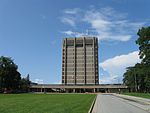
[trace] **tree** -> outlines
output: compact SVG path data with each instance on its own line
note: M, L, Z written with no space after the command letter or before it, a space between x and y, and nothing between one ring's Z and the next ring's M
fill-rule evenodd
M126 72L125 72L123 76L124 76L123 80L124 84L126 84L129 88L131 91L135 91L135 81L134 72L133 74L134 70L133 72L131 67L128 67Z
M20 88L21 92L29 92L30 82L31 84L29 77L29 73L26 78L22 78L20 81Z
M139 30L137 34L138 34L139 38L136 40L136 44L140 45L139 46L140 54L139 52L140 57L142 60L141 64L143 65L144 73L143 73L145 77L144 79L146 91L149 92L150 92L150 25L149 27L145 27L144 29L144 27Z
M145 81L145 71L143 66L139 63L136 64L136 65L132 67L128 67L126 72L124 74L124 79L123 80L126 85L132 90L130 91L143 92L146 90Z
M19 84L21 79L21 74L17 71L18 67L13 61L11 58L2 56L0 58L0 87L1 91L5 91L4 90L7 92L10 91L14 91L18 89L19 88Z
M123 80L126 85L133 91L146 92L150 92L150 27L145 27L144 29L144 27L140 29L139 30L137 34L140 37L136 40L136 44L140 45L139 46L140 53L139 51L139 53L141 61L142 59L141 63L137 63L135 66L127 68L127 70L124 74L124 78Z
M136 41L136 44L140 45L139 46L140 53L139 53L141 60L142 58L142 63L148 65L146 66L150 66L150 27L145 27L147 28L141 27L143 28L139 29L138 33L137 33L139 37Z

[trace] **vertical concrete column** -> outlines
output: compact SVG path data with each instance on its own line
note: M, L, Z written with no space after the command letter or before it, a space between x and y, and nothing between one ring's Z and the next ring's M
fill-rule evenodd
M65 38L65 48L64 46L65 50L65 55L64 53L65 57L64 55L65 60L63 61L65 61L64 64L65 62L64 67L64 76L65 74L64 79L65 86L67 83L67 38Z
M98 72L96 72L97 77L96 78L98 79L98 83L96 84L99 84L99 65L98 61L99 61L98 55L99 57L98 52L98 47L99 49L98 43L98 39L96 37L96 41L97 49L96 48L97 52L96 55L97 53L97 61L96 59L97 65L97 69L96 69Z
M69 89L66 88L65 91L67 93L69 93Z
M83 47L84 57L83 55L84 59L84 83L86 86L86 49L85 45L86 47L85 42L85 36L83 39Z
M96 91L95 87L93 90L94 94Z
M77 92L76 91L76 89L73 89L73 93Z
M95 69L96 71L95 66L95 36L93 39L93 60L94 66L93 64L94 74L94 84L96 84L96 78Z
M76 38L74 38L74 83L76 86L76 77L77 79L76 74Z

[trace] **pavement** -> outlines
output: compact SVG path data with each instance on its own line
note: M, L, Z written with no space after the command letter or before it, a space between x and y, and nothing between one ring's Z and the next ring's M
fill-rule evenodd
M97 97L92 113L150 113L150 99L146 99L135 97L137 98L135 98L131 96L122 95L116 94L98 94Z

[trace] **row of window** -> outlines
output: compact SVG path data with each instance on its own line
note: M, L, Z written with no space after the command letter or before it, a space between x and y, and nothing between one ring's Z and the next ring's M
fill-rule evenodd
M81 48L80 45L76 48L74 47L75 46L71 44L72 45L67 46L67 49L74 49L74 48L77 49L83 49L84 48L81 44ZM89 45L87 45L86 44L85 49L93 49L93 46ZM97 49L99 47L95 45L95 49ZM65 44L63 47L63 50L65 50Z
M84 66L88 67L94 67L94 65L90 66L89 65L87 66L87 64L93 64L93 62L86 62L86 64L83 63L85 62L76 62L76 64L74 63L70 63L72 62L66 64L67 68L68 67L72 66L70 67L74 67L75 66L80 68L81 67L86 67Z
M86 75L84 74L75 74L77 75L72 74L66 75L62 75L62 77L66 76L68 79L68 77L71 78L73 78L75 75L77 78L82 76L82 77L86 76L86 78L89 78L94 77L98 78L98 72L96 75L91 73L89 74L86 73ZM63 72L63 74L64 74L64 73Z
M94 64L94 59L93 61L91 60L86 60L84 63L84 60L80 60L76 61L72 60L70 60L66 62L64 61L63 60L62 64L66 64L65 63L70 65L73 64L74 66L75 62L77 64L84 64L85 62L86 66L88 64ZM95 64L99 63L95 61Z
M67 63L66 66L69 67L75 67L73 66L80 67L85 67L83 66L90 67L94 67L94 65L93 63L86 63L86 65L83 64L85 63L76 63L76 65L73 63ZM65 64L63 62L62 67L65 67ZM98 66L96 65L95 65L96 68ZM97 64L96 62L95 64Z
M91 79L95 79L95 77L93 76L86 76L86 80ZM85 76L76 76L76 79L85 79ZM75 79L75 76L67 76L67 79ZM62 78L63 79L65 79L63 75Z
M85 68L86 72L89 72L94 71L94 68L90 68L92 67L88 68ZM76 70L77 72L82 71L84 72L84 68L80 67L82 68L76 68ZM72 71L74 71L74 68L67 68L67 70L66 68L67 72ZM64 71L64 68L62 68L62 71Z
M75 64L77 65L72 64L68 64L65 66L70 67L76 67L74 66L81 68L86 66L83 64ZM91 65L86 65L87 68L92 68L93 67L97 68L97 66ZM64 66L63 65L63 67L64 67Z
M94 53L94 52L90 51L92 52L77 52L75 53L71 51L72 52L63 53L63 57L65 55L70 56L74 56L76 53L76 56L80 55L84 55L85 53L86 57L88 55L93 55ZM96 56L97 52L95 52L95 53Z
M69 60L74 60L74 59L78 60L79 59L80 60L81 58L81 60L86 58L86 60L88 60L92 59L93 61L94 56L92 55L87 55L85 58L84 55L79 55L81 56L67 56L66 59ZM63 59L65 59L65 56L63 56ZM95 60L97 60L97 57L95 57Z
M87 59L81 58L75 58L77 59L72 58L69 58L65 59L67 60L63 59L63 64L66 60L66 62L74 61L78 62L83 61L89 62L87 61L96 61L97 59L98 58L92 59L94 58L85 58Z
M76 50L76 53L84 53L84 52L88 53L89 52L90 53L95 51L92 50L85 50L87 51L81 50ZM67 53L74 53L74 50L67 50ZM64 51L63 53L65 53Z
M74 56L74 55L77 56L82 56L80 55L84 56L84 54L85 53L82 53L80 52L75 54L71 52L66 54L67 57ZM93 52L89 53L89 52L85 54L87 56L88 55L94 55ZM65 56L65 53L62 55ZM96 55L96 54L95 53L95 55Z
M81 70L87 69L86 70L86 71L90 71L95 69L98 70L98 66L97 66L94 68L93 66L89 66L84 68L84 66L79 66L76 68L75 69L72 65L72 67L70 66L69 68L65 67L67 68L63 67L62 70L63 71L65 71L66 68L66 72L68 70L72 70L76 69L76 71Z
M84 60L79 60L77 61L76 62L76 64L84 64ZM67 60L67 64L74 64L75 62L75 61L70 61L72 60L68 61ZM89 60L85 62L86 64L89 63L93 63L95 61L91 60ZM64 61L63 62L64 64Z
M86 84L94 84L96 82L94 81L86 81ZM75 81L67 81L67 84L75 84ZM84 81L77 81L76 84L85 84ZM64 79L63 81L62 79L62 83L65 83ZM97 82L98 84L98 81Z
M65 61L89 61L94 60L92 61L96 60L95 61L99 59L95 58L96 59L92 58L89 58L89 57L85 59L81 57L79 58L74 59L74 57L70 58L65 59L67 60L63 59L63 63Z
M74 71L70 72L72 71L67 71L66 73L67 75L74 75L75 74ZM76 75L82 75L86 74L84 72L80 71L82 72L76 72ZM86 73L87 74L91 75L96 73L97 71L96 72L92 71L87 72ZM62 72L62 76L63 74L64 76L65 72Z
M64 64L69 65L76 65L74 64L79 65L83 65L84 67L84 64L89 65L93 66L91 65L95 64L98 65L97 64L99 63L95 61L95 62L94 64L94 59L93 61L91 60L86 60L84 63L84 60L80 60L76 61L72 60L70 60L66 62L64 61L63 60L62 65L66 65Z
M68 48L65 50L65 48L63 48L63 51L68 51L70 50L75 51L73 50L79 51L88 50L86 51L90 50L89 51L93 50L93 47L83 48L78 48L70 47L72 48ZM95 48L95 50L96 50L96 49Z

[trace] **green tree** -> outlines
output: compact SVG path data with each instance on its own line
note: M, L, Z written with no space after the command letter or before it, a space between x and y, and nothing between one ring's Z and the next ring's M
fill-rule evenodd
M20 81L20 90L23 92L29 92L30 82L31 84L29 77L29 73L26 78L22 78Z
M135 66L127 68L127 70L124 74L124 78L123 80L126 85L133 91L146 92L150 92L150 27L144 27L146 28L142 27L144 28L139 29L138 33L137 33L139 37L136 41L137 42L135 43L139 45L139 50L141 51L139 53L141 61L142 59L141 63L137 63Z
M144 66L142 67L144 71L143 72L144 76L144 80L145 86L147 92L150 92L150 26L148 27L144 27L139 30L137 34L138 34L139 38L136 40L136 44L140 45L139 46L140 54L139 52L140 56L140 57L142 60L141 64Z
M142 63L148 65L146 66L150 66L150 27L145 27L147 28L142 27L144 28L139 29L138 33L137 33L139 37L136 41L136 44L140 45L139 46L140 53L139 53L141 60L142 58Z
M145 78L144 69L142 65L138 63L136 65L132 67L128 67L126 72L124 74L124 79L123 80L126 85L132 90L130 91L143 92L145 89L145 84L144 80Z
M129 87L130 91L135 91L135 81L134 72L131 67L128 67L126 72L125 72L123 76L124 76L123 80L124 84L125 84Z
M0 58L0 87L1 91L5 91L4 90L7 92L10 91L14 91L18 89L19 87L21 76L21 74L17 71L18 67L13 61L11 58L2 56Z

